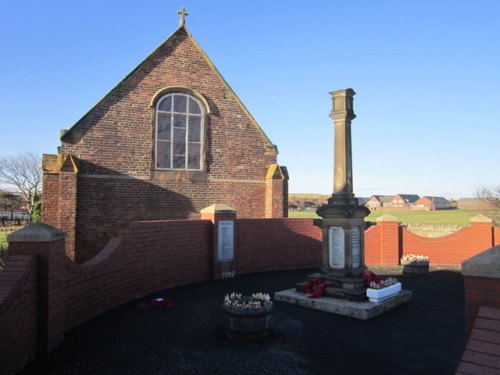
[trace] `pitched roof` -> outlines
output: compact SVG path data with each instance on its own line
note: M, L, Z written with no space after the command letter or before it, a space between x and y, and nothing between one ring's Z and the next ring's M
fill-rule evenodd
M441 197L429 196L425 196L421 198L426 198L431 201L435 203L449 203L449 200L445 199L447 198Z
M188 38L199 51L202 57L213 70L220 79L230 95L234 98L236 102L254 125L257 129L263 138L267 151L271 154L277 155L278 151L277 146L273 144L254 118L232 89L205 52L184 25L180 25L173 34L172 34L154 50L134 69L127 75L103 97L86 113L68 130L63 132L60 139L64 142L70 141L72 133L79 123L80 123L93 112L96 107L122 85L150 60L153 59L156 52L163 48L177 35L184 32Z
M398 194L398 196L399 196L408 203L413 203L420 199L420 196L416 194Z
M393 195L389 196L383 195L373 195L368 199L374 198L381 202L390 202L394 196Z

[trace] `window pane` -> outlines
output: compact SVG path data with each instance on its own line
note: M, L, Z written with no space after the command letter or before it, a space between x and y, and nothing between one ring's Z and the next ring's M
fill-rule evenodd
M183 129L174 128L174 155L185 155L186 147L186 141L185 139L186 135L186 131L187 130Z
M174 127L180 127L185 128L186 126L186 124L187 116L185 115L174 114Z
M183 155L174 155L174 159L173 168L178 169L185 169L185 156Z
M170 142L166 142L160 141L161 142L157 142L157 167L160 168L171 168L170 164L170 150L171 144Z
M201 155L200 151L201 149L201 145L199 144L189 144L189 149L188 168L191 169L201 169L200 166Z
M185 113L187 110L186 105L187 107L187 98L186 96L178 95L174 95L174 112L181 112Z
M170 140L171 128L171 115L168 113L163 113L159 112L157 122L158 126L157 131L158 140Z
M189 101L189 113L196 114L201 114L201 110L197 102L194 100L190 98Z
M201 138L201 117L197 116L190 116L189 119L189 141L192 142L200 142Z
M158 110L163 111L171 111L171 107L172 97L171 95L169 96L167 96L161 99L158 106Z

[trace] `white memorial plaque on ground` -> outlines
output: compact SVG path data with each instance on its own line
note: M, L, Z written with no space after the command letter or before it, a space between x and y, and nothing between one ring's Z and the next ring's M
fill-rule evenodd
M341 227L330 227L328 232L329 236L329 267L336 269L343 269L345 266L345 242L344 229Z
M352 267L355 268L359 268L360 266L360 228L358 227L355 227L351 228L351 233L352 255Z
M229 261L233 260L234 252L234 221L218 221L218 260L223 261Z

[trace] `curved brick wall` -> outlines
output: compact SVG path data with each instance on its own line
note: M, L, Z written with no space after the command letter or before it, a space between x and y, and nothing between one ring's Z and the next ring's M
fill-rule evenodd
M63 341L65 332L92 317L123 303L154 292L180 285L208 280L214 278L214 238L216 230L212 220L175 220L165 221L133 222L125 229L119 230L119 237L112 239L98 255L84 264L76 264L66 257L64 240L44 243L16 242L9 244L10 257L6 268L0 275L0 360L3 374L11 374L21 368L39 351L50 351ZM288 269L316 267L321 264L321 229L313 226L313 219L235 219L234 248L234 271L239 274ZM386 221L371 227L365 232L365 256L367 265L398 265L400 256L404 253L412 252L431 256L431 264L459 264L465 259L498 243L498 230L489 223L475 223L449 236L437 238L424 238L410 233L397 222Z

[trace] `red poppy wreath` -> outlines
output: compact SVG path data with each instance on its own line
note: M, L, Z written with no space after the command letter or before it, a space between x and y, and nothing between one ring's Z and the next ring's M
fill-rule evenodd
M321 296L325 293L326 287L325 283L324 283L323 279L319 278L312 278L307 281L303 289L303 293L305 293L308 298L317 298Z

